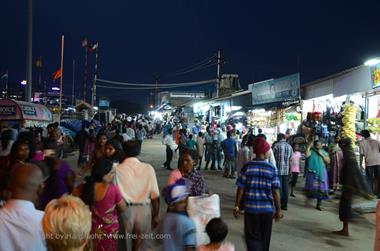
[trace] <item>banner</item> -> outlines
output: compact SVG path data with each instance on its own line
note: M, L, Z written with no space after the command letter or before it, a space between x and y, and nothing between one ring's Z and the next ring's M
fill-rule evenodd
M16 106L0 106L0 115L3 116L12 116L16 115Z
M37 114L36 110L34 106L25 105L21 105L22 110L24 115L31 116L37 116Z
M376 64L376 65L370 67L371 78L372 86L373 89L376 88L380 87L380 64Z
M287 76L277 79L272 79L252 84L251 86L252 98L252 105L256 106L271 103L275 103L289 101L296 101L300 99L300 77L299 73Z

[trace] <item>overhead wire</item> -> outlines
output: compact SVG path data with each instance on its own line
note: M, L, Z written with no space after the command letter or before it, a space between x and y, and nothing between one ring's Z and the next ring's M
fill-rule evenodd
M214 66L218 64L219 63L215 62L214 63L207 65L202 66L186 71L170 75L171 76L177 76L187 74L195 71L199 71L210 67Z
M181 72L192 70L194 68L198 68L198 67L206 65L215 61L215 55L212 56L207 58L199 62L183 68L174 72L170 74L167 74L170 76L178 74Z
M103 85L97 85L97 87L101 88L110 89L129 90L145 90L157 88L158 89L164 89L177 88L193 86L210 84L213 83L215 83L216 79L212 79L210 80L200 81L188 83L182 83L166 85L156 85L147 87L145 86L139 87L135 86L129 87L107 86Z
M97 79L96 81L100 83L105 83L117 85L128 86L141 88L144 87L171 87L184 86L188 86L199 85L217 81L214 79L207 80L188 82L173 83L167 84L153 84L133 83L126 83L117 81L113 81L101 79Z

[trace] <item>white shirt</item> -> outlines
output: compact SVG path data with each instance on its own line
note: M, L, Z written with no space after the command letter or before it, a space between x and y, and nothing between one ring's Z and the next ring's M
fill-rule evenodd
M364 155L365 159L366 166L373 166L380 165L380 142L376 140L371 138L363 139L360 143L360 154Z
M44 212L39 210L36 210L32 202L24 200L16 200L12 199L7 201L5 206L0 209L0 234L1 238L0 245L0 251L8 251L12 250L23 251L42 251L47 250L46 247L41 223Z
M131 128L127 128L126 131L127 132L122 134L124 142L125 141L134 140L135 138L135 131Z
M175 150L176 148L176 144L174 142L172 135L168 135L170 134L166 135L164 139L163 140L163 144L171 148L171 150Z
M124 200L128 203L149 203L151 200L159 197L159 190L156 175L153 167L149 164L141 162L135 157L131 157L125 159L122 163L117 166L115 179Z

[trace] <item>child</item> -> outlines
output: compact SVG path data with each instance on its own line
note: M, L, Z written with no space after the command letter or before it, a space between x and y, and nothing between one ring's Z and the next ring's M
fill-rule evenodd
M196 244L196 230L194 222L188 217L186 212L187 204L187 199L189 194L188 190L188 186L185 179L180 179L175 183L167 187L166 192L165 200L168 204L171 210L165 214L163 221L160 232L166 236L170 236L170 238L163 238L163 250L167 251L188 250L195 250Z
M224 241L228 233L228 227L224 221L220 218L214 218L209 221L209 222L206 227L206 231L210 239L210 243L206 245L202 245L197 248L197 251L234 251L235 249L233 245L229 243L225 243Z
M297 143L294 147L294 151L291 158L291 173L292 173L290 185L291 185L291 191L290 196L292 197L296 197L294 194L294 187L295 187L297 182L298 176L300 172L301 157L302 157L299 146Z

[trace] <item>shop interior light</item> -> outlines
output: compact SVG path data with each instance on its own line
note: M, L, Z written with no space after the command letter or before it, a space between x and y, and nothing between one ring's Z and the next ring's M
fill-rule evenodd
M373 58L368 60L364 63L366 66L373 66L380 63L380 57L375 57L377 58Z
M24 81L21 81L21 85L25 85L23 86L27 85L27 81L26 80L22 80Z
M231 111L237 111L243 108L241 107L243 106L231 106Z

